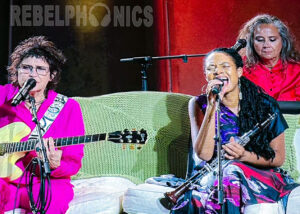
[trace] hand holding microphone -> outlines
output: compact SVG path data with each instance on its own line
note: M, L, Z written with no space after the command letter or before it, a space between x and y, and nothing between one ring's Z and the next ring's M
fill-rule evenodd
M216 79L222 82L219 84L217 84L211 87L213 88L211 90L214 95L215 93L215 95L220 93L221 92L224 85L224 81L222 79L218 79L218 78Z
M36 80L32 78L29 79L25 82L23 86L16 95L13 99L11 104L12 106L16 106L21 102L24 100L26 100L29 94L30 90L32 90L36 85Z
M224 80L217 78L214 79L210 81L209 82L207 88L207 94L211 93L210 92L215 95L218 94L222 91L222 87L224 86Z
M213 105L216 99L216 95L219 95L220 99L222 99L223 95L221 92L224 85L224 80L217 78L214 79L209 81L207 86L206 93L210 104Z

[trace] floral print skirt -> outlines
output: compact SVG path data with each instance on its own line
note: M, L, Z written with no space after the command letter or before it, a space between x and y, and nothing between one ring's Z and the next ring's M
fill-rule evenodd
M287 198L290 192L299 185L295 183L285 171L279 168L265 169L259 169L238 161L230 161L223 169L223 177L224 199L222 207L225 211L222 213L238 214L243 212L245 205L249 205L261 203L269 203L276 202L283 199L283 204L286 208ZM218 202L218 193L217 189L218 181L215 179L212 186L206 187L196 187L189 191L181 198L179 200L176 206L172 209L171 213L176 214L191 214L195 213L216 214L221 213L221 207Z

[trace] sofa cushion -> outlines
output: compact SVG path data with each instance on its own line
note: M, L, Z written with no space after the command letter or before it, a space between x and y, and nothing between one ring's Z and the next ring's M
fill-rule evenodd
M124 192L130 187L132 188L136 185L126 178L118 177L96 177L98 178L83 179L71 181L74 186L74 199L70 202L69 207L67 214L77 214L79 213L84 214L88 214L92 213L95 214L99 213L104 214L119 214L122 210L122 201Z
M124 212L128 213L129 214L152 214L156 213L163 214L168 214L170 211L165 208L160 204L159 199L163 197L163 193L174 190L173 188L162 186L157 185L153 184L149 184L145 183L146 184L140 184L134 187L130 187L124 194L123 207Z
M187 109L188 109L188 102L191 96L180 94L161 92L125 92L87 98L80 97L75 98L80 104L82 110L84 122L86 130L86 134L93 134L109 132L135 128L136 130L145 129L148 134L148 140L141 150L135 149L131 150L129 145L123 150L122 145L107 141L91 144L85 146L85 155L83 159L83 165L79 173L72 179L80 179L98 176L122 176L127 178L137 184L142 183L148 178L165 174L174 174L178 177L184 178L186 173L189 144L190 127Z

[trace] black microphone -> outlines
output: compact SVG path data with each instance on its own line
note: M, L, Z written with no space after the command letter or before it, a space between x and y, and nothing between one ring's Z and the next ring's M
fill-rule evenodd
M36 85L36 80L32 78L29 79L25 82L23 86L16 95L13 99L11 105L13 106L17 106L21 101L26 100L30 90L34 88Z
M234 46L230 47L233 49L237 51L237 52L241 49L245 47L246 47L247 43L248 42L244 39L239 39Z
M220 93L222 90L223 85L224 87L224 83L222 79L217 79L223 82L220 84L214 85L211 90L214 95L215 93L215 95Z

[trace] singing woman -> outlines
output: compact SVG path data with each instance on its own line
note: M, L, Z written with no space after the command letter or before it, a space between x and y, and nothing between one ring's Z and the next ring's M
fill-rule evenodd
M225 152L225 158L230 160L230 163L223 168L223 177L224 199L223 210L227 213L234 214L243 213L247 205L262 203L271 203L281 201L283 202L283 207L286 207L287 198L289 194L297 185L287 176L279 168L283 163L285 159L285 153L284 130L288 127L286 122L280 112L278 105L274 99L264 93L261 88L242 76L243 72L243 64L241 56L234 49L220 48L214 50L207 55L204 66L206 78L208 82L206 94L191 99L189 103L189 112L191 127L191 133L194 151L200 159L209 163L216 158L216 144L214 138L216 130L216 94L212 93L212 89L223 85L218 95L221 101L220 108L220 134L222 141L222 148ZM173 209L171 213L221 213L221 207L218 203L218 192L216 188L218 182L215 178L210 186L203 186L185 193L184 197L181 198ZM244 147L237 143L237 137L252 129L256 124L264 121L269 114L277 113L276 117L268 128L255 137Z

